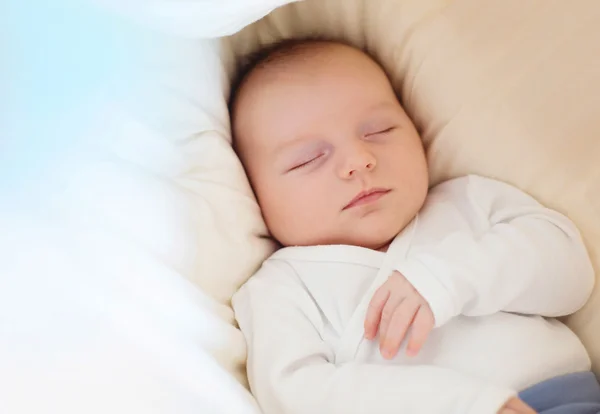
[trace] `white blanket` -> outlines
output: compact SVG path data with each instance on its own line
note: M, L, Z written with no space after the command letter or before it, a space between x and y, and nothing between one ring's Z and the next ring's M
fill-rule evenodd
M39 30L57 30L26 46L40 45L30 53L49 57L38 69L24 67L16 80L39 112L26 114L15 127L11 142L19 151L4 153L11 162L9 170L4 163L0 204L0 413L257 413L255 402L244 387L245 342L235 326L228 299L273 247L259 236L267 234L241 167L230 146L226 95L229 83L222 62L223 51L217 40L182 39L172 35L184 32L195 37L215 37L232 32L264 15L283 1L251 2L142 2L118 2L138 22L158 24L160 32L82 5L64 5L71 13L43 12L48 21L24 8L14 15L13 23L37 21ZM81 81L98 75L78 72L83 67L114 69L117 62L104 61L114 48L113 41L134 57L105 84L85 83L89 90L80 91ZM37 76L35 86L47 84L55 96L44 97L43 91L32 90L30 76ZM95 39L84 55L79 54L89 39ZM28 33L19 27L15 34Z

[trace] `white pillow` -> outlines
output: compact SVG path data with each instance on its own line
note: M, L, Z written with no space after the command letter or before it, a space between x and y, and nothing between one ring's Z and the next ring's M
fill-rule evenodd
M122 88L117 95L101 90L85 104L63 114L56 131L40 131L47 139L68 137L59 150L49 156L50 166L27 193L8 197L0 202L0 390L0 412L13 413L49 412L99 412L258 413L255 403L244 385L245 342L236 328L229 302L231 295L273 249L240 163L231 149L227 108L228 80L223 66L228 54L218 39L190 39L141 29L122 41L130 42L131 54L141 54L133 76L118 80ZM245 2L187 3L196 18L187 21L192 34L197 26L231 31L259 17L281 2L266 1L249 6ZM168 11L176 2L154 2L151 9L140 3L132 10L144 19L147 10L156 12L179 29L185 29Z
M346 40L373 53L387 70L407 110L416 121L427 147L432 184L457 176L473 173L494 177L522 188L549 206L567 214L581 229L596 268L600 269L600 84L600 47L597 24L600 14L600 2L593 0L573 2L538 0L523 2L460 0L326 0L309 0L283 7L228 39L237 55L245 55L263 44L290 37L319 36ZM600 284L598 284L592 297L584 309L568 319L570 325L581 338L592 356L596 373L600 373Z

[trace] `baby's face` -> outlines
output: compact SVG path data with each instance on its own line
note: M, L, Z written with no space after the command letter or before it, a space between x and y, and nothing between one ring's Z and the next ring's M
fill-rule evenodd
M234 130L240 154L258 199L265 220L273 236L284 245L350 244L376 249L386 245L412 220L422 205L426 196L428 181L426 161L420 138L413 124L399 103L384 72L367 56L356 50L341 45L330 45L314 54L273 69L268 68L251 75L238 97Z

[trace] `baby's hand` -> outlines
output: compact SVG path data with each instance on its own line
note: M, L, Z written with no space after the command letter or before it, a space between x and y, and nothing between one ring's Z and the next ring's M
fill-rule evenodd
M374 339L379 329L380 337L380 352L384 358L389 359L395 357L407 332L408 328L412 326L412 330L407 347L407 355L414 356L419 352L434 325L434 317L429 305L425 300L404 277L401 273L395 271L388 279L375 293L369 305L364 325L366 339Z
M498 414L537 414L534 410L517 397L512 397L498 412Z

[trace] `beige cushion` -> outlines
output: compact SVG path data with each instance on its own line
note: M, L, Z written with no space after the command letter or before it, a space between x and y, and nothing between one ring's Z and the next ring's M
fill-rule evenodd
M389 0L312 0L285 6L230 39L236 54L243 55L263 44L285 37L316 35L345 39L358 46L367 48L378 57L389 73L407 108L421 130L429 157L432 184L468 173L490 176L513 184L529 192L547 205L567 214L581 229L596 268L600 269L600 110L600 2L593 0L566 2L562 0L495 1ZM567 320L581 338L592 356L596 373L600 373L600 285L584 309Z

